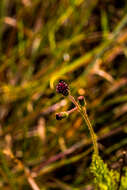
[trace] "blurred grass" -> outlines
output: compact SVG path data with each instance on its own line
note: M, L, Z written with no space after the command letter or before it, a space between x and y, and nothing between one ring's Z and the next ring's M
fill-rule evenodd
M0 146L1 150L0 155L0 188L5 190L12 189L30 189L35 187L43 190L62 189L88 190L93 187L93 178L89 171L89 166L91 159L91 141L89 137L88 130L83 128L84 123L77 112L73 113L67 120L63 120L59 122L55 120L55 112L64 111L69 109L73 106L67 99L61 103L62 97L55 92L55 85L58 79L62 79L66 80L70 86L72 93L76 98L80 95L85 95L88 109L88 113L97 133L100 145L100 153L103 159L112 167L112 161L115 155L117 161L117 151L126 150L127 140L126 134L127 132L127 87L127 27L127 2L123 0L119 2L114 0L109 1L89 0L59 0L49 1L33 0L1 0L0 3ZM30 180L26 174L24 169L17 165L10 155L8 150L11 150L15 156L22 164L24 168L29 169Z

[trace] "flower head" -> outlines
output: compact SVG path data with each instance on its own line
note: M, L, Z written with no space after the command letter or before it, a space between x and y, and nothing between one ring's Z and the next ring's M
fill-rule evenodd
M63 81L61 79L56 87L56 91L59 93L64 94L62 95L67 96L69 93L69 89L67 83L66 83Z

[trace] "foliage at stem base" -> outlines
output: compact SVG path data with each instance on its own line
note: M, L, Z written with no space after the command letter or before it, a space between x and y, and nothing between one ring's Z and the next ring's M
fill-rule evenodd
M120 190L127 190L127 169L126 167L124 173L125 171L125 175L122 177L121 182Z
M118 185L119 177L119 173L117 171L109 170L107 166L100 157L101 156L99 156L95 154L93 154L92 159L92 163L90 169L93 174L94 178L94 182L95 188L97 190L116 190Z

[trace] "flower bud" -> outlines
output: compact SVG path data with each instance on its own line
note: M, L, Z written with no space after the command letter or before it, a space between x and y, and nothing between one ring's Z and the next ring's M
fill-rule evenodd
M85 104L85 100L84 96L79 96L78 99L79 104L82 106L86 105Z
M67 118L69 114L66 112L59 112L61 113L56 113L56 119L58 120L62 120L63 118Z

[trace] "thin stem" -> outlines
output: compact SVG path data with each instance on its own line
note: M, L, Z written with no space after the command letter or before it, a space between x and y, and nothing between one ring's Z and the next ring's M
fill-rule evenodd
M74 97L69 94L69 99L74 103L77 108L77 109L80 113L84 119L87 125L90 132L90 133L92 140L95 154L98 155L98 151L97 138L92 126L86 111L86 107L81 107L77 102Z
M69 98L77 108L78 111L81 112L81 109L79 105L73 96L69 94Z
M70 114L76 110L77 110L77 107L75 107L72 109L67 111L68 114Z
M83 111L82 115L85 120L90 132L91 137L93 142L94 150L95 154L98 155L98 149L97 138L92 126L86 111L86 108L85 107L82 109Z

